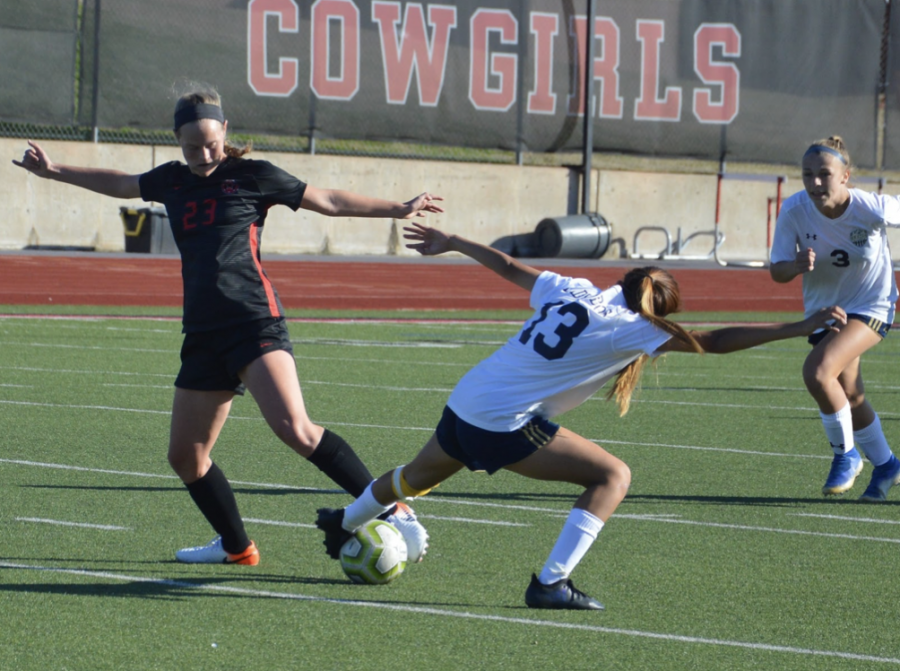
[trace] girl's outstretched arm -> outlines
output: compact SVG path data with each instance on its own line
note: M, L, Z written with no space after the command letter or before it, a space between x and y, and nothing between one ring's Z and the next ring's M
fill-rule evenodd
M301 204L301 208L329 216L351 216L358 217L407 219L426 216L426 213L441 213L445 211L437 203L442 197L425 192L408 201L402 203L366 196L343 190L317 188L307 184Z
M845 311L837 305L822 309L808 318L798 322L752 326L731 327L709 331L690 331L690 333L707 353L723 354L746 349L778 340L805 336L822 327L837 331L847 320ZM692 352L687 346L674 338L663 345L658 351L673 351Z
M448 235L437 229L414 222L412 226L404 227L404 238L413 242L405 246L427 256L436 255L449 251L455 251L468 256L507 280L530 292L541 271L525 264L496 249L466 239L455 235Z
M39 144L28 140L29 148L25 151L22 161L12 160L13 164L26 170L40 177L69 184L112 197L126 199L140 197L139 175L131 175L121 171L96 168L69 166L54 163Z

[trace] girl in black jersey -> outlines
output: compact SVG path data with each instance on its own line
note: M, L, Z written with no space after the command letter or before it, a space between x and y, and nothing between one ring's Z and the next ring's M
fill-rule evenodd
M31 141L19 166L39 176L85 188L111 197L163 202L182 258L184 298L182 365L176 380L167 459L218 536L209 545L179 550L175 558L187 563L229 563L257 565L260 553L246 533L230 484L209 456L230 410L234 395L249 389L270 427L280 439L355 497L361 494L373 478L351 447L338 435L310 421L305 408L280 299L261 266L259 248L266 213L274 204L310 210L329 216L391 217L401 220L441 212L440 197L424 193L404 203L381 200L344 191L312 187L266 161L242 158L250 149L233 147L226 140L227 124L217 92L204 89L183 95L175 105L174 130L186 162L169 162L141 175L113 170L55 164L38 144ZM407 541L410 561L420 561L427 546L427 534L408 507L400 506L387 518L400 529Z

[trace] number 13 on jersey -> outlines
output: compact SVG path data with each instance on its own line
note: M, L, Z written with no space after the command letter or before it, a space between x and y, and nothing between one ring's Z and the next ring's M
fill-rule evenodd
M554 360L563 358L573 344L575 338L583 332L589 323L588 308L576 302L556 302L543 305L539 316L524 329L519 338L519 342L526 345L531 341L534 351L548 360Z

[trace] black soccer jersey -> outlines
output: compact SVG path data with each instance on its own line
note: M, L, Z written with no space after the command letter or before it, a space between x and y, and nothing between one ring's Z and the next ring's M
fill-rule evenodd
M181 254L184 291L183 332L193 332L217 329L261 318L283 316L283 309L277 294L261 265L260 246L262 229L268 209L274 205L283 204L296 211L300 206L307 184L266 161L228 158L208 177L195 176L184 163L174 161L161 165L139 177L142 200L163 203L167 211L174 238Z

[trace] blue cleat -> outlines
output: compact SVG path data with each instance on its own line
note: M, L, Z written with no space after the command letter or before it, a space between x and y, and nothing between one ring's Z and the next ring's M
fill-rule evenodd
M900 483L900 461L893 455L886 463L879 466L874 469L870 483L860 498L861 501L874 502L881 502L886 500L888 492L893 485Z
M863 462L856 448L852 448L847 452L835 456L825 484L822 491L825 496L842 494L850 489L863 468Z
M528 608L543 609L599 610L604 610L603 604L578 590L569 579L563 579L549 585L543 585L533 573L531 583L525 592L525 601Z

